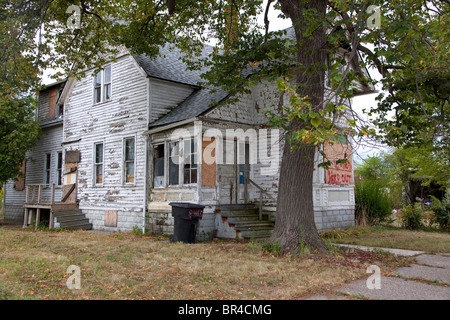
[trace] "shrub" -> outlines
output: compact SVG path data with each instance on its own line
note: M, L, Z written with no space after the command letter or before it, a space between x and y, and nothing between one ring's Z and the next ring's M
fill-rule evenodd
M405 207L401 212L400 217L402 224L403 227L407 229L413 230L417 230L423 228L422 217L423 219L420 203L419 203L415 205L416 206L410 205Z
M447 194L441 202L437 198L433 197L434 204L431 209L433 213L432 218L433 222L438 224L440 229L443 231L449 231L450 229L450 200Z
M386 221L391 214L391 204L388 192L379 181L371 180L365 180L356 184L355 189L355 202L356 206L355 211L355 218L359 225L367 225L365 224L374 225Z

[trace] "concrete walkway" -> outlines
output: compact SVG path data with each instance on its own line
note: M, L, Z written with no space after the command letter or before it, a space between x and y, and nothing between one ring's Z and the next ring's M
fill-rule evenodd
M356 248L363 250L382 250L390 252L397 255L410 256L416 257L416 263L412 264L408 267L399 269L389 276L381 276L378 288L373 280L374 273L368 275L366 279L356 281L336 290L334 294L326 296L312 296L305 300L343 300L356 299L397 300L450 300L450 253L440 254L430 254L425 252L396 249L364 247L362 246L338 245L342 246Z

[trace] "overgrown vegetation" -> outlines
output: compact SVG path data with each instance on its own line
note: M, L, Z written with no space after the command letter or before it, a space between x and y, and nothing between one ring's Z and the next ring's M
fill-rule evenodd
M448 174L448 165L445 160L433 165L425 159L427 154L429 159L434 159L434 153L429 147L412 147L396 149L386 153L367 158L363 164L355 170L357 177L355 189L355 196L356 208L355 212L357 224L362 226L371 225L371 226L386 222L393 222L404 228L411 230L422 230L449 231L450 221L449 223L450 207L449 196L445 191L449 187Z
M371 180L365 180L356 184L355 189L355 201L356 205L355 210L355 216L356 220L359 225L374 225L386 221L391 214L392 210L391 202L389 196L387 189L379 182Z

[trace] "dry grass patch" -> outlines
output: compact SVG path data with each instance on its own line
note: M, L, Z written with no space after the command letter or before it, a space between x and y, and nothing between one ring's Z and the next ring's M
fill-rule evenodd
M337 243L349 244L376 247L394 248L410 250L424 251L432 253L450 253L450 233L441 232L419 231L414 231L388 226L378 226L370 228L353 228L342 232L336 231L333 241ZM328 232L328 236L333 238L333 232Z
M375 253L365 253L361 251L337 252L326 255L301 255L277 257L265 251L260 244L214 241L189 245L138 237L80 231L74 232L60 232L36 231L13 228L0 227L0 299L193 299L295 299L322 292L327 292L350 281L366 276L367 265L379 263L393 268L407 262L390 256L379 256ZM71 264L81 268L81 290L69 290L65 283L70 275L66 271ZM389 267L383 267L385 272L390 272Z

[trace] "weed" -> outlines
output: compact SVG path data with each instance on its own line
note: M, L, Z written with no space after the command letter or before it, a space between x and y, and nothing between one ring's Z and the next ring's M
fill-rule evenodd
M140 236L144 235L143 231L142 230L139 226L135 225L136 226L133 226L132 230L132 234L136 236Z
M282 245L276 242L272 242L266 241L261 244L261 245L264 251L265 251L274 255L274 256L278 256L282 254L283 249Z

